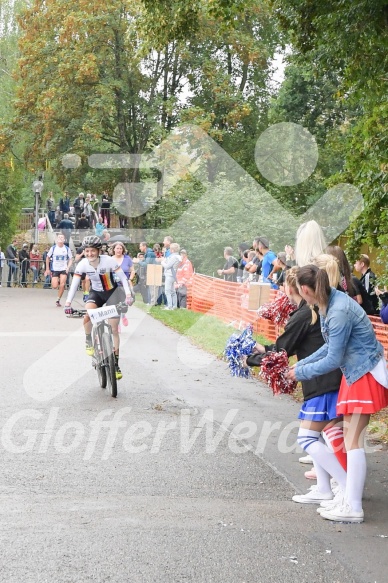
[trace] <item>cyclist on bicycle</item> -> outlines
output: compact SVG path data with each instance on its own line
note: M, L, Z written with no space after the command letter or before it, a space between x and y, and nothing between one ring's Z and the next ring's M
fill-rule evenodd
M100 254L102 243L98 235L86 236L82 242L85 258L80 261L76 267L71 286L69 290L64 309L67 314L72 314L71 304L79 285L82 274L86 273L90 280L90 292L85 308L90 309L100 308L104 305L115 305L123 300L130 306L134 301L125 275L121 268L112 257ZM116 378L121 380L122 374L119 365L119 348L120 342L118 328L120 318L111 318L109 322L112 327L116 373ZM84 317L84 326L86 337L86 351L89 356L93 356L94 352L91 335L92 324L87 313ZM122 287L118 287L117 279L122 283Z

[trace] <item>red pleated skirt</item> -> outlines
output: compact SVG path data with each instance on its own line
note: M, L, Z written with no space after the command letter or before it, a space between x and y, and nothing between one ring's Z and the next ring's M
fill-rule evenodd
M336 411L338 415L344 415L356 413L363 414L370 414L375 413L388 406L388 389L376 381L372 374L368 372L354 383L350 385L348 385L344 376L342 378L338 398Z

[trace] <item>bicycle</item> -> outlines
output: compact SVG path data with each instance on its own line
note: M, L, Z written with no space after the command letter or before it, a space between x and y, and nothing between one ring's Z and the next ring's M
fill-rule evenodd
M117 398L117 383L116 374L113 342L111 325L106 321L113 315L107 315L106 318L94 323L92 329L92 340L94 351L92 358L92 365L96 370L101 388L105 389L109 383L111 397ZM127 313L128 305L122 302L118 303L120 304L105 307L116 308L119 317L122 313ZM68 314L67 317L82 318L88 311L84 309L73 309L72 314Z

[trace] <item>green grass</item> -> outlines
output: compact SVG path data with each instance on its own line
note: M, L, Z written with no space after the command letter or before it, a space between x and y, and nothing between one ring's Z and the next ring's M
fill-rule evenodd
M141 298L135 305L146 312L150 315L164 324L190 339L196 346L200 347L217 356L221 357L225 348L226 343L230 336L238 330L224 323L217 318L188 310L181 310L167 311L158 306L151 308L142 303ZM264 337L255 335L256 340L261 343L269 344L271 342Z

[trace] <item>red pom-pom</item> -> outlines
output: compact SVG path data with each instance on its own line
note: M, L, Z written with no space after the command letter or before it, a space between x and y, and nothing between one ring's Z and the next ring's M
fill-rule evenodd
M261 370L260 375L266 382L273 391L274 395L281 394L288 394L293 392L296 388L297 382L287 379L286 374L289 368L288 356L286 352L283 350L279 352L268 352L263 358L261 364Z
M296 306L292 304L286 294L281 293L277 299L270 303L265 304L258 309L258 316L262 318L267 319L280 326L284 327L288 321L290 315L296 308Z

